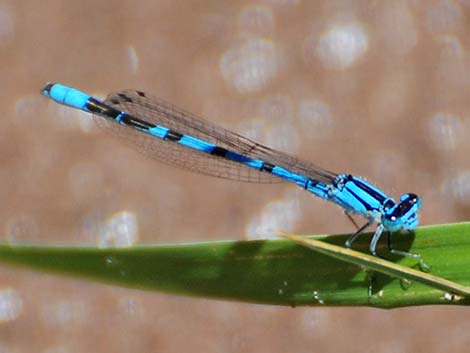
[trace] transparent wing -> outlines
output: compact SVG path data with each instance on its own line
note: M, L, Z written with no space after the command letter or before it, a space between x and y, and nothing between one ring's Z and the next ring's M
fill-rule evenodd
M138 118L156 125L167 127L181 134L192 136L243 155L270 163L309 177L315 180L330 183L337 175L318 167L313 164L300 160L289 155L269 148L240 135L225 129L178 108L158 98L152 97L140 91L125 90L120 92L109 95L104 103ZM200 173L217 177L248 182L267 183L282 182L283 180L271 174L256 170L239 163L220 157L193 150L173 142L159 139L138 131L97 116L95 116L98 124L120 137L125 139L146 155L165 163Z

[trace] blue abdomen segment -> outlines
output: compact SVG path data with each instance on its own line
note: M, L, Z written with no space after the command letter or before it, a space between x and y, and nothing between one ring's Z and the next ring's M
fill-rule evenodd
M322 198L327 200L331 200L331 186L327 184L309 179L306 184L306 189L315 195Z
M235 162L243 164L254 169L262 170L261 169L265 163L263 161L251 158L228 150L217 146L217 145L199 139L192 136L179 134L165 127L158 125L147 130L148 132L154 136L159 138L172 141L191 149L194 150L211 155L222 157Z
M295 173L292 172L284 168L278 166L274 166L271 171L271 173L283 179L287 180L296 184L304 188L306 187L306 183L310 179L302 175Z
M65 86L60 84L54 83L50 83L43 89L42 93L57 102L71 107L84 110L89 111L86 107L88 100L92 97L87 94L73 88Z
M261 160L252 158L220 147L216 145L188 135L181 135L165 127L160 126L156 126L147 130L148 132L154 136L163 139L170 140L191 149L214 156L219 156L257 170L271 173L281 178L297 184L302 187L305 187L308 178L278 166L272 165Z
M251 158L232 151L227 151L224 155L224 157L235 162L237 162L245 165L249 167L254 169L261 170L265 164L263 161L256 159ZM214 146L214 150L210 153L213 154L217 154L215 153L214 152L221 148Z

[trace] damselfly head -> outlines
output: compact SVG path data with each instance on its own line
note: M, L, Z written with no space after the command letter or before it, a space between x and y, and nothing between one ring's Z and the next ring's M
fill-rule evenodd
M384 214L382 223L386 229L390 231L407 230L413 230L417 227L419 223L418 216L418 212L420 208L422 203L420 197L415 194L408 193L401 196L400 202L390 209Z

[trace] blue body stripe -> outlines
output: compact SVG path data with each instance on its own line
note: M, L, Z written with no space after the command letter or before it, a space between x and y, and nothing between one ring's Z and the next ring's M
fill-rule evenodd
M214 150L215 146L215 145L193 137L188 135L184 135L179 141L178 143L182 145L205 153L209 153L209 154Z
M254 169L260 170L262 167L264 163L263 161L255 159L230 151L228 151L224 157L228 159L245 165Z
M155 136L161 139L164 139L169 131L169 129L165 127L157 126L156 127L149 129L148 132L154 136Z
M292 182L302 187L304 187L308 179L307 177L292 172L284 168L277 166L275 166L272 171L272 175L273 174L279 177Z
M356 187L353 182L346 182L344 188L334 194L337 203L349 210L355 210L355 212L366 213L373 210L377 210L381 208L381 203L375 198L369 194L367 194L362 190Z

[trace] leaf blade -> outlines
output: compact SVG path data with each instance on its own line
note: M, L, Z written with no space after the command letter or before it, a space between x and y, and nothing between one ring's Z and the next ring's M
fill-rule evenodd
M381 274L375 278L373 296L368 296L370 280L365 272L359 267L312 251L285 239L256 241L219 241L188 244L144 245L127 248L99 248L92 246L13 244L6 243L0 244L0 262L100 281L128 287L186 295L278 305L357 305L389 308L415 305L438 304L470 304L469 300L456 297L448 297L440 290L416 283L404 290L399 281ZM393 244L400 249L421 253L432 268L432 274L466 286L470 285L470 274L466 270L470 264L470 223L462 223L419 228L414 234L399 234ZM343 245L347 235L315 237L332 244ZM355 243L355 247L367 253L369 237L364 235ZM403 267L412 263L406 258L393 258ZM382 243L378 250L382 250L386 247Z

